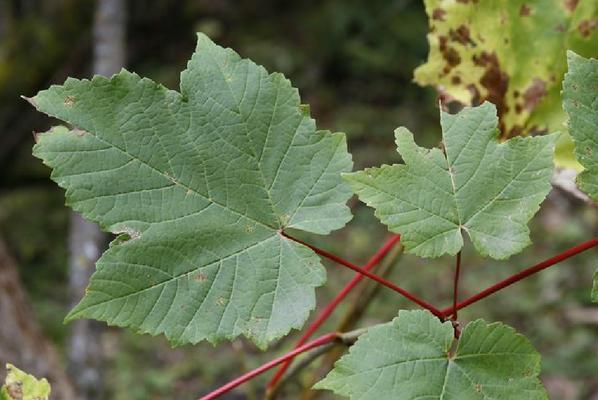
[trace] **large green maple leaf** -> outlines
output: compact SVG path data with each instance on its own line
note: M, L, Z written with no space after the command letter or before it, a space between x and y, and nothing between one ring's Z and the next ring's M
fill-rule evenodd
M51 392L51 386L45 378L39 379L17 368L11 364L6 365L7 374L4 385L0 389L0 400L48 400Z
M233 50L221 48L200 33L196 51L181 76L180 93L124 70L110 79L97 76L90 80L68 79L63 86L53 86L30 99L37 109L71 124L73 129L57 128L39 137L33 153L53 169L52 179L66 190L67 204L108 231L122 234L101 257L84 299L71 311L68 318L93 318L152 334L164 333L174 344L194 343L204 339L214 342L244 334L261 347L293 328L300 328L315 305L314 288L324 283L326 274L315 252L280 235L286 227L322 234L344 226L351 216L345 204L351 191L341 183L340 173L353 168L344 134L317 130L291 83L279 73L268 74L264 68L238 56Z
M429 18L430 31L428 38L430 49L427 63L415 70L415 80L421 85L432 85L448 97L467 105L475 105L487 99L497 105L504 138L541 131L562 131L566 117L561 108L560 83L567 68L565 53L568 48L588 57L598 52L598 1L558 0L497 0L463 1L424 0ZM563 166L576 166L571 139L564 133L557 146L556 160Z
M598 201L598 60L584 58L572 52L568 52L568 71L563 82L563 107L569 116L568 126L575 144L575 153L580 163L586 169L577 176L577 185L592 198Z
M419 399L474 400L506 399L513 400L540 400L549 399L538 377L540 370L540 356L527 339L512 328L501 323L488 324L482 320L476 320L465 327L455 347L452 323L447 321L443 323L427 311L400 311L399 316L389 323L370 328L335 365L327 377L315 385L316 389L327 389L351 399L370 400L415 400Z
M502 143L498 142L497 118L495 106L487 102L478 107L466 108L456 115L441 112L441 121L444 150L420 148L415 144L412 133L405 128L395 130L397 149L405 161L404 165L387 165L344 175L362 201L375 208L377 217L393 231L401 234L401 241L407 251L423 257L437 257L444 254L456 254L463 245L462 231L467 232L477 250L483 255L499 259L506 258L520 251L530 243L527 224L551 188L550 181L553 166L552 159L556 134L536 137L517 137Z

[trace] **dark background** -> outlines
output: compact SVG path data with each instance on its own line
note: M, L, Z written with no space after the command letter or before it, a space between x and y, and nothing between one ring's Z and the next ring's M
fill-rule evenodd
M67 76L88 77L93 73L97 3L89 0L0 0L0 313L0 363L11 362L55 380L55 399L192 399L291 348L295 333L263 354L243 339L213 347L207 343L171 349L162 337L137 336L129 331L96 325L81 333L61 322L71 304L73 288L69 286L69 232L73 236L70 212L64 205L64 192L49 180L49 170L31 156L34 131L44 131L54 122L36 112L19 95L30 96L54 83L62 83ZM412 70L427 59L427 17L420 1L396 0L344 1L311 1L221 0L151 1L129 0L125 6L126 68L175 89L181 72L195 47L195 31L203 31L219 44L230 47L272 71L282 71L298 89L321 128L346 132L356 168L400 161L393 142L393 130L402 124L414 132L419 145L436 146L440 139L436 93L412 83ZM596 253L580 255L459 313L464 322L481 317L491 321L502 320L527 335L543 356L543 379L554 399L598 399L598 308L590 306L589 295ZM596 234L597 210L554 189L531 225L533 246L505 262L480 259L469 245L463 255L463 297ZM404 255L391 269L388 277L441 307L451 300L453 259L426 260ZM385 237L386 230L363 205L352 199L354 220L344 229L326 238L312 237L308 240L358 263L363 263ZM399 309L412 307L395 294L382 288L355 326L365 326L391 319ZM327 393L305 394L305 388L321 370L309 367L285 387L279 398L335 398ZM329 284L317 292L319 304L324 304L353 274L329 263ZM73 369L73 348L77 335L97 345L84 366ZM231 399L259 399L262 395L267 374L229 395ZM361 299L353 297L340 307L322 332L335 329L340 319ZM81 378L83 369L93 372L87 380Z

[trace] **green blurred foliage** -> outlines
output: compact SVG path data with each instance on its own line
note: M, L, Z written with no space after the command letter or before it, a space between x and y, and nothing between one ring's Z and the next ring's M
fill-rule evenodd
M435 147L440 141L439 115L433 89L423 89L412 83L413 71L427 57L427 20L423 4L415 0L336 0L295 2L211 0L129 0L127 68L174 88L195 45L195 31L204 31L219 44L229 46L272 71L281 71L297 86L321 128L347 132L356 169L400 161L394 145L393 130L401 124L420 134L415 138L420 146ZM0 231L18 262L22 278L32 300L35 311L49 337L61 347L69 330L61 322L68 309L66 263L68 215L62 192L47 179L49 171L30 155L33 138L30 131L44 131L53 121L41 119L17 95L31 95L53 83L62 83L66 76L89 77L92 48L91 26L94 2L89 0L12 0L0 4L0 127ZM593 254L584 254L459 313L465 322L482 316L489 321L502 320L526 334L543 354L544 377L563 377L579 388L578 399L586 399L598 392L595 380L598 322L578 322L575 312L596 312L589 306ZM108 398L133 400L173 398L194 398L289 349L298 336L296 332L264 354L242 341L212 347L208 344L171 349L164 340L110 328L102 341L109 361L106 367ZM531 238L535 246L504 262L479 259L471 247L464 248L462 297L596 234L597 211L554 193L533 222ZM357 263L363 263L385 238L387 230L374 218L372 210L352 200L354 219L346 228L327 237L309 236L308 240ZM389 278L437 305L449 305L454 259L427 260L405 255L392 271ZM382 289L358 327L385 321L411 305L387 289ZM318 304L325 304L354 274L330 263L328 285L318 290ZM225 397L231 399L259 399L268 376L263 376ZM295 398L317 368L317 362L290 384L280 398ZM351 301L360 301L353 296L320 331L333 330ZM319 398L333 398L329 393Z

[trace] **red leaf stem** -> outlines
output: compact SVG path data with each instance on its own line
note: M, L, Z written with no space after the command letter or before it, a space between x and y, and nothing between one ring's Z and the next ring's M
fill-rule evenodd
M383 285L400 294L412 302L429 311L440 319L444 320L444 314L439 309L398 286L390 281L376 275L329 252L318 248L300 240L290 236L284 232L280 233L289 239L301 244L311 249L318 254L339 264L355 271Z
M461 258L461 251L459 251L456 256L456 262L454 279L453 292L453 311L451 319L454 321L456 321L458 317L457 314L458 309L457 308L458 298L459 280L460 276Z
M598 237L589 240L571 248L559 254L511 276L462 301L457 304L442 310L442 315L445 317L453 314L458 310L462 309L499 291L517 282L545 269L562 261L594 247L598 245Z

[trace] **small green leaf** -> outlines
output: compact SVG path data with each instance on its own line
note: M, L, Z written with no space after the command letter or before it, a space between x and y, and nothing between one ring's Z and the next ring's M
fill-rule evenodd
M352 168L344 134L318 131L305 106L301 105L298 92L282 74L268 74L265 69L200 35L196 51L181 76L180 93L124 70L110 79L97 76L90 80L68 79L63 86L53 86L30 100L37 109L73 125L72 129L58 128L40 136L33 153L53 169L52 179L66 190L67 204L108 231L120 235L99 260L86 295L67 318L93 318L151 334L163 333L175 344L194 343L206 339L213 342L245 335L261 347L304 323L315 304L314 288L325 283L325 272L315 252L279 234L286 227L324 235L345 225L351 216L346 203L351 194L339 174Z
M482 255L500 259L506 258L520 251L530 243L527 224L551 188L552 158L556 134L534 137L518 137L503 143L498 142L496 107L487 102L478 107L466 108L456 115L441 113L444 153L439 149L426 150L417 146L411 133L405 128L395 130L397 147L406 165L383 166L343 175L361 200L376 209L376 216L393 231L402 234L401 241L407 251L423 257L436 257L446 254L456 254L463 246L462 231L466 232Z
M577 185L592 198L598 201L598 59L587 59L572 52L568 52L568 63L569 69L563 82L563 107L569 116L569 129L575 144L575 153L578 160L585 169L577 178Z
M415 80L421 85L430 85L435 87L449 99L455 99L466 105L474 105L487 99L497 105L504 138L546 131L561 131L566 117L561 108L560 83L566 70L566 49L571 49L585 56L598 54L598 1L534 0L454 1L425 0L430 29L428 36L430 49L427 63L415 70ZM565 133L557 144L556 160L560 166L579 167L572 156L571 138Z
M512 328L501 323L489 324L482 320L477 320L465 326L455 347L451 322L441 322L427 311L400 311L399 316L391 322L371 328L366 334L362 335L348 353L339 360L325 379L316 384L315 388L332 390L337 394L360 400L407 400L428 399L461 400L503 399L514 400L547 400L547 395L538 377L540 370L540 356L527 339Z
M5 383L0 389L0 400L48 400L50 395L51 389L48 381L44 378L40 380L20 370L11 364L6 364L7 374Z

